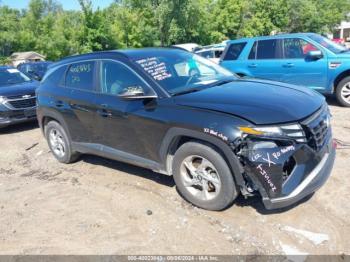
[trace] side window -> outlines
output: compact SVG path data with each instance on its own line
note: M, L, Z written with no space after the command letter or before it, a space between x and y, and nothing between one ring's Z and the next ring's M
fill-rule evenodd
M280 46L281 40L275 39L270 39L268 40L262 40L258 41L256 49L256 59L278 59L282 58L282 54Z
M248 59L256 59L256 55L257 43L259 42L255 41L253 46L248 57Z
M49 85L62 86L64 83L64 77L67 67L68 66L62 66L52 72L53 73L48 72L48 74L42 81L42 85Z
M104 94L117 95L121 93L126 89L137 86L141 86L147 94L151 90L142 79L127 67L121 63L117 62L109 61L102 61L100 69L100 88L101 88L100 92Z
M217 50L215 51L214 52L214 57L216 58L220 58L223 52L222 50Z
M93 91L94 89L93 82L95 66L95 62L93 61L84 61L86 62L82 62L71 64L69 67L66 75L65 84L66 87L77 89L89 91Z
M197 54L199 54L199 55L205 58L213 58L213 52L211 51L204 51Z
M241 42L243 43L235 43L230 45L223 60L237 60L240 55L246 44L246 42Z
M303 52L304 55L308 55L306 54L311 51L315 51L320 50L312 44L306 41L301 39L301 44Z
M284 45L283 43L284 51L284 57L287 58L292 59L290 58L299 59L303 59L307 56L307 52L319 50L315 46L308 42L302 39L298 38L287 38L289 39L284 39Z

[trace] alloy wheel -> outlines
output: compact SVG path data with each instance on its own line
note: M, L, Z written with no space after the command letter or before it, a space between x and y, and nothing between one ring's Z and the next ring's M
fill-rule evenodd
M62 135L61 132L56 129L51 129L49 135L49 140L52 150L53 150L55 155L61 158L64 157L64 156L66 152L66 146Z
M342 87L341 92L341 96L344 101L350 104L350 82L347 83Z
M180 169L181 179L186 189L190 193L196 198L203 201L213 200L220 192L221 188L221 181L218 173L214 165L210 161L203 157L195 155L192 155L187 157L182 161Z

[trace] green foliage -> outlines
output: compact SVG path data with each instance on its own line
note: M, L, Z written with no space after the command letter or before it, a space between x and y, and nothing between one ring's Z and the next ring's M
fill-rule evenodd
M11 61L9 57L4 57L0 56L0 65L5 65L10 64Z
M199 0L117 0L104 10L93 10L91 0L79 0L81 11L64 11L59 3L54 0L31 0L29 6L26 10L18 10L0 5L0 54L1 62L14 51L36 51L45 55L52 61L68 55L94 51L122 48L156 46L166 46L177 43L194 42L204 45L219 42L223 40L262 35L267 35L273 32L305 32L330 33L350 12L350 0Z

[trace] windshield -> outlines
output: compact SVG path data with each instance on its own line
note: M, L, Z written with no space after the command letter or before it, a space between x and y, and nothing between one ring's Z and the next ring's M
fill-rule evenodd
M334 42L327 38L320 35L316 35L312 34L313 35L309 35L309 38L315 41L332 52L337 54L348 50L347 48Z
M46 71L49 64L45 63L46 64L42 63L44 64L35 64L29 65L28 72L33 72L38 73L43 75Z
M162 52L158 55L157 53L151 57L146 56L133 59L141 68L161 85L169 94L174 95L196 89L206 88L224 80L233 80L237 78L234 74L214 63L200 56L187 52L180 52L171 51L167 52Z
M5 85L16 84L20 83L27 82L31 81L30 78L25 75L16 69L12 68L8 68L4 69L0 69L0 85Z

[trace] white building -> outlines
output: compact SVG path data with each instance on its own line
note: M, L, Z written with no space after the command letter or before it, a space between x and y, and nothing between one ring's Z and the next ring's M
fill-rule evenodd
M333 38L345 39L343 40L350 43L350 22L342 21L344 22L341 22L340 26L336 28L333 34Z
M38 53L31 51L29 52L16 52L11 55L10 58L12 62L12 65L16 67L20 64L22 63L29 62L45 61L45 56L42 55Z

